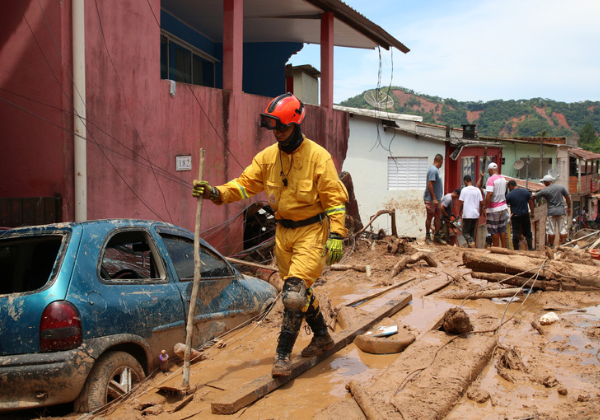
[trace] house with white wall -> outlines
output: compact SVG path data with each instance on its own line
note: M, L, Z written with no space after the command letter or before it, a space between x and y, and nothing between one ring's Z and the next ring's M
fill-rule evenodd
M425 209L423 198L426 182L426 174L436 154L444 155L444 165L440 170L446 193L461 186L462 178L465 174L475 175L487 164L482 161L484 155L487 162L496 161L501 167L502 151L500 143L463 138L463 130L423 123L420 116L390 113L383 111L334 106L336 110L348 112L350 116L348 150L342 170L351 174L360 214L364 225L380 210L396 210L397 235L424 238L425 222ZM391 217L380 216L372 225L374 233L382 229L391 234Z
M342 169L352 175L355 193L362 219L365 224L378 211L384 209L397 209L396 220L399 236L424 236L420 233L424 228L424 217L423 194L425 182L425 175L436 154L444 154L445 146L443 141L424 138L419 139L390 128L406 121L407 124L420 122L422 117L335 106L338 110L350 112L350 131L347 156ZM381 216L372 225L375 232L381 229L391 232L391 221L389 217Z

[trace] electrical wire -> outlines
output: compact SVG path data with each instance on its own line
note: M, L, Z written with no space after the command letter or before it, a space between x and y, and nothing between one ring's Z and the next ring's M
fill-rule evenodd
M150 161L149 155L144 142L138 130L130 110L126 96L124 87L120 76L115 65L107 45L106 39L98 5L98 0L95 0L95 8L97 13L100 30L101 35L106 52L114 72L117 78L122 93L124 98L125 106L129 117L133 126L134 132L141 145L147 160ZM172 216L169 210L164 192L161 186L156 173L151 165L151 170L153 174L154 178L162 197L163 204L171 222L173 222Z
M152 168L159 173L160 176L184 186L190 186L188 182L165 170L155 165L150 161L134 150L130 148L115 137L111 135L89 119L79 117L89 125L94 127L99 131L117 143L129 152L149 164L137 161L132 157L109 147L105 145L96 144L96 146L101 147L110 152L137 163L146 168ZM64 131L69 134L74 135L85 141L91 141L69 129L48 120L40 115L26 109L0 96L0 99L14 107L28 113L33 116ZM70 115L75 116L73 111L68 110L36 100L0 87L0 90L38 104L52 108Z
M199 100L191 86L191 83L184 83L187 87L197 103L199 107L209 124L212 128L217 136L223 144L225 148L233 158L243 171L246 168L239 161L233 152L232 152L227 144L220 134L208 115L205 109L202 104ZM154 19L160 29L160 24L157 17L148 0L146 0Z
M19 0L17 0L18 7L27 26L42 56L59 87L63 93L68 102L73 106L73 102L65 90L55 73L33 30L21 5ZM108 157L102 148L98 147L98 148L117 175L130 190L135 197L160 220L164 222L164 218L153 209L135 190L126 180L110 159ZM99 146L99 144L91 133L89 133L92 140L97 146ZM81 99L82 97L77 88L75 88ZM64 59L61 53L61 59L64 64ZM77 117L84 121L77 113ZM87 127L84 122L84 125L88 133ZM45 15L43 8L41 13ZM82 104L83 102L85 107L85 102L82 98ZM4 100L5 102L10 103L12 102ZM53 35L53 39L56 41ZM20 108L24 110L21 106Z

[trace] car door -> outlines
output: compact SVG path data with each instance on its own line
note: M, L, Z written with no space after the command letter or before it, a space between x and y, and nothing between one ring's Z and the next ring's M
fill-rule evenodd
M86 278L77 284L82 284L81 291L73 290L73 296L85 296L86 304L82 313L82 322L84 329L84 338L91 338L121 335L123 340L127 340L125 334L143 338L150 346L153 352L158 355L161 349L172 349L174 344L183 341L185 336L184 321L185 312L178 286L172 279L165 266L165 262L147 226L137 226L117 227L106 231L103 226L95 227L90 225L89 229L97 229L85 236L97 244L86 243L87 248L78 259L78 275Z
M235 327L254 316L260 309L261 300L249 289L240 274L215 250L202 240L200 249L201 267L201 275L194 319L194 346L198 346L223 333ZM194 272L194 258L193 235L187 231L163 228L158 231L168 254L168 258L182 294L184 298L187 312L192 292Z

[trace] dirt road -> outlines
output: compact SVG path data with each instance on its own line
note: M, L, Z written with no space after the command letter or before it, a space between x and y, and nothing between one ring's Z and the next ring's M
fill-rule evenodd
M362 310L370 312L405 290L413 294L413 301L391 318L417 337L423 335L448 308L462 306L472 321L476 331L496 330L498 345L482 373L457 400L448 402L453 408L445 419L600 419L600 292L532 292L509 304L508 299L449 300L438 297L448 291L480 290L501 286L470 278L469 271L462 264L463 249L445 246L427 246L420 241L407 245L407 253L427 252L438 262L438 267L429 267L425 260L407 267L394 278L393 283L416 278L405 285L361 305ZM221 345L205 350L208 359L192 366L190 383L197 388L187 405L175 412L183 397L158 394L156 387L162 385L180 386L181 380L180 364L172 364L168 375L159 372L149 380L132 397L95 416L67 415L64 419L140 419L183 420L188 418L217 419L262 419L365 418L360 410L348 411L349 402L355 403L346 386L350 380L358 381L366 387L373 384L400 355L396 354L377 355L365 353L351 344L292 381L231 416L211 414L211 402L253 380L270 373L281 315L275 312L260 323L255 323L223 338ZM325 272L315 289L318 296L327 296L333 308L382 289L381 280L388 280L391 270L401 256L388 254L384 240L373 245L362 241L357 243L351 256L344 263L355 265L370 265L371 276L354 270ZM536 329L530 324L549 312L557 313L559 321ZM298 359L300 351L310 340L303 327L292 356ZM506 365L507 353L520 358L521 370ZM441 291L424 295L449 280L453 282Z

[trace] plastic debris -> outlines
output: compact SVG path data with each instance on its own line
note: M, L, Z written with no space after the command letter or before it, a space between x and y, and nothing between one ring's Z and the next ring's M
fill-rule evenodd
M162 350L160 354L159 353L160 368L162 372L168 372L169 369L168 364L169 355L167 354L166 350Z
M557 314L553 312L550 312L545 314L540 317L540 323L543 325L548 325L556 322L560 319Z

